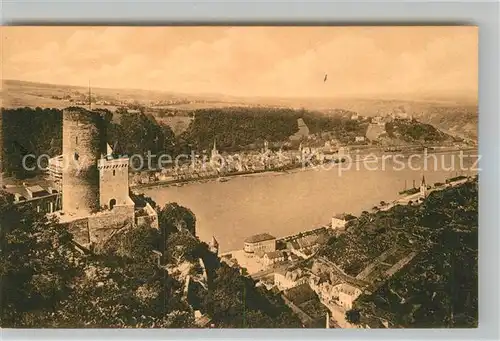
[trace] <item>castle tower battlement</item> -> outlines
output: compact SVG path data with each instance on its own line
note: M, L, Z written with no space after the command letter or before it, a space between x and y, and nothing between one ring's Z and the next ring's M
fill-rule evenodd
M126 205L130 203L129 192L129 177L128 173L129 165L129 159L127 158L110 159L106 158L102 158L98 161L99 177L99 184L100 206L103 207L107 207L111 209L116 205Z
M62 187L63 193L63 198L62 207L64 212L79 213L87 213L99 208L100 204L99 187L99 176L97 164L102 154L106 152L106 137L104 121L100 114L89 111L83 108L75 108L63 109L63 157L64 161Z

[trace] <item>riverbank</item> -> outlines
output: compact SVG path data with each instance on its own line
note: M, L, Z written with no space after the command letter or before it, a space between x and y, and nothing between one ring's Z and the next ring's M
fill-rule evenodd
M221 252L219 256L229 261L234 259L240 267L247 269L249 275L260 277L273 272L273 267L265 263L263 259L252 253L245 252L242 245L242 249L236 249L229 251ZM421 204L424 199L420 193L410 195L406 195L386 204L378 209L381 211L386 211L398 205L406 205L412 202L416 205ZM276 243L283 243L300 237L304 237L313 234L318 233L318 231L325 229L331 229L331 222L318 227L301 231L297 233L276 238ZM471 181L472 177L450 181L446 181L446 185L429 188L426 196L432 192L444 190L447 188L457 186L469 181Z
M221 179L227 180L238 177L253 177L266 175L270 175L285 174L287 171L269 170L259 170L253 171L232 173L225 175L212 175L208 176L189 179L183 179L164 181L159 181L148 183L131 185L130 190L147 189L164 187L175 186L180 187L189 184L200 184L204 183L217 181Z
M175 186L179 187L188 184L199 184L223 179L222 183L232 178L268 175L291 174L298 172L323 168L332 168L341 165L350 165L366 161L373 162L396 156L407 158L412 150L409 149L396 152L389 152L385 151L381 148L371 147L344 155L337 155L335 159L326 159L322 162L312 161L311 164L305 165L301 162L295 162L280 167L234 172L223 174L213 174L205 176L193 177L185 179L178 179L163 181L153 181L146 183L134 184L129 187L133 190ZM426 150L428 155L437 154L445 154L449 153L478 151L476 148L436 147L430 147ZM419 155L424 155L424 149L417 151ZM346 167L341 168L351 169Z

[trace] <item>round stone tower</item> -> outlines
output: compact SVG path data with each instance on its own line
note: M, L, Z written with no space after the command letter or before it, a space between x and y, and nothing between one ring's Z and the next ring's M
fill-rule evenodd
M62 208L65 213L70 213L87 214L99 208L99 176L97 164L102 154L106 152L106 138L104 122L102 118L99 114L77 107L63 110L63 160L64 164L63 169L62 192Z

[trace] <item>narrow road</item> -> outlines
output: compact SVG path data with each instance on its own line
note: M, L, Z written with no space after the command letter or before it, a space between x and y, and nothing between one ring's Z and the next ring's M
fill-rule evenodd
M259 280L266 276L271 274L274 273L275 269L271 268L272 269L269 269L257 272L257 273L250 274L250 277L255 280Z

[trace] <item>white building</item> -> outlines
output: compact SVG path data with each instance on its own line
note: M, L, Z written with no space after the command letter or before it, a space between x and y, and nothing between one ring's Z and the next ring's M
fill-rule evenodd
M271 251L273 252L269 252L265 253L262 259L265 266L269 266L276 263L284 261L286 257L285 253L281 251Z
M341 283L343 284L338 285L338 290L339 294L338 299L338 304L348 310L352 309L353 302L361 295L362 291L362 290L358 288L346 283Z
M272 252L276 250L276 237L270 235L266 233L258 234L247 238L244 242L244 251L248 253L252 253L260 251L265 253L268 252Z
M63 155L60 155L53 158L49 159L47 173L50 180L59 185L62 181L62 175L64 166Z
M331 226L332 229L335 230L340 229L344 229L347 222L348 222L348 218L346 214L337 214L332 217Z
M340 157L345 156L349 154L349 151L347 147L344 147L342 146L338 148L338 156Z
M308 276L300 268L292 271L279 271L275 272L274 277L274 283L277 288L281 291L289 289L308 282Z
M300 237L294 239L287 242L287 248L294 254L299 257L303 259L308 259L314 255L318 248L320 243L325 237L322 235L314 233L314 234L307 235Z
M355 142L363 142L365 141L365 137L363 136L356 136L355 138Z

